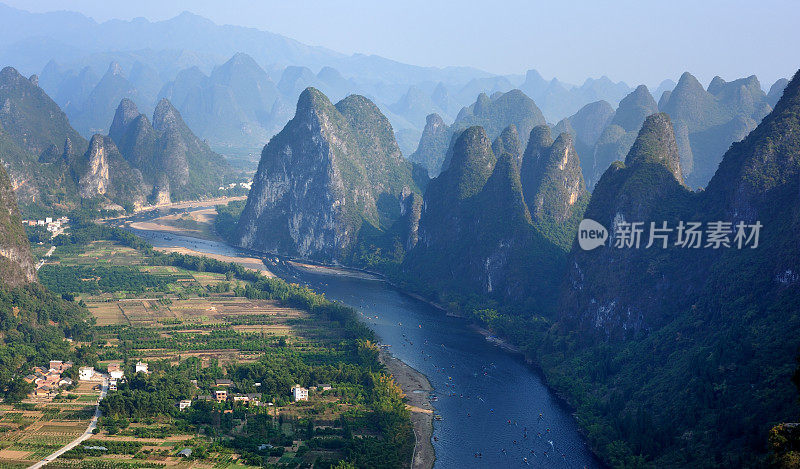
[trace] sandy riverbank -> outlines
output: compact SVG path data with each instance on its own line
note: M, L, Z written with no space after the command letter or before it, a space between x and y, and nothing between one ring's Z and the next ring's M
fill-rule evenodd
M430 395L432 387L426 376L409 366L383 349L380 354L380 360L388 369L396 382L406 395L407 407L410 411L416 442L412 462L411 469L432 469L435 459L435 453L431 439L433 430L433 407L430 400Z
M173 209L192 208L219 205L225 205L232 201L244 200L248 197L245 196L236 196L232 197L220 197L216 198L190 201L176 202L154 205L146 205L135 210L135 213L145 212L150 210L163 209Z
M256 258L238 257L233 257L216 254L212 254L181 247L155 247L154 249L161 252L171 253L174 252L182 254L191 255L210 258L225 262L237 263L250 270L257 271L267 277L273 278L275 276L260 259Z
M168 215L156 218L150 220L130 223L130 227L136 229L150 231L156 231L214 241L225 242L214 231L213 226L214 220L217 214L215 208L207 208L205 209L197 210L187 213L180 213Z
M369 273L356 270L316 264L310 264L297 261L287 261L291 266L298 270L314 274L328 275L344 277L356 278L364 280L369 280L384 281L381 277Z

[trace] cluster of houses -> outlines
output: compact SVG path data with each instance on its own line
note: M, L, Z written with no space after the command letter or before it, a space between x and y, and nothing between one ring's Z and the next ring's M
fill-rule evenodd
M34 367L31 373L23 379L29 383L34 383L35 387L33 393L33 397L42 398L52 398L62 386L67 386L72 384L73 380L67 377L62 377L62 374L74 364L71 362L63 362L59 360L50 360L48 369L41 367Z
M231 183L230 183L225 186L219 186L218 190L222 191L232 189L238 186L239 187L249 190L251 189L252 183L252 182L247 181L249 182Z
M234 383L229 379L216 379L215 384L216 388L211 395L198 396L197 400L215 401L219 403L229 401L236 403L240 403L250 406L270 406L274 404L261 402L262 393L238 393L228 392ZM61 373L73 364L69 362L50 361L50 371L34 367L34 374L25 379L37 380L37 392L39 388L39 379L42 383L42 392L52 389L54 383L59 383L56 387L73 383L69 378L61 379ZM109 381L109 391L117 391L117 385L125 379L124 371L121 363L116 362L107 365L107 374L102 373L89 366L79 367L79 381L103 381L107 376ZM294 402L307 401L309 397L309 391L327 391L332 389L331 384L321 384L307 388L295 385L290 389ZM135 364L135 373L149 373L148 363L140 361ZM192 401L187 399L178 402L178 408L182 411L192 406ZM262 383L254 383L255 387L259 387Z
M45 219L33 220L23 220L23 224L26 224L30 226L45 226L48 232L55 233L59 232L69 221L69 217L63 216L62 217L55 219L51 217L46 217Z
M212 395L199 396L197 400L203 400L221 402L231 401L237 403L241 403L250 406L258 406L267 405L271 407L272 403L261 403L261 393L232 393L225 389L215 389ZM229 388L233 386L233 381L229 379L218 379L214 381L217 388ZM183 400L178 403L179 410L183 410L191 406L191 400ZM261 383L255 383L257 388Z
M196 400L213 401L220 403L229 401L231 402L244 404L248 406L273 406L271 402L265 403L261 402L262 393L237 393L229 392L228 388L233 386L232 380L228 379L217 379L215 382L216 388L211 395L198 396ZM320 385L307 388L296 385L291 388L292 396L295 402L302 401L307 401L309 397L309 390L327 391L332 389L332 386L328 384L318 384ZM181 411L191 407L192 400L182 400L178 402L178 407ZM254 383L254 387L260 387L261 383Z
M118 383L124 381L124 371L121 363L110 363L107 367L107 375L109 379L109 390L113 391L117 390ZM105 377L102 373L98 372L92 367L84 366L79 369L79 381L102 381ZM149 363L138 361L135 366L135 372L147 374L149 373L148 364Z

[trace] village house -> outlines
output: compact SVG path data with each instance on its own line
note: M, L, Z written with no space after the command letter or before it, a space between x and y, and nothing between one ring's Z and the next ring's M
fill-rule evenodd
M135 368L135 372L138 373L142 373L147 374L149 373L148 368L148 363L140 361L136 363Z
M86 366L79 368L79 381L91 381L96 380L96 373L93 367Z
M220 386L229 387L233 385L233 381L229 379L216 379L215 382L216 386Z
M261 395L260 393L250 393L248 394L236 394L232 396L232 401L237 402L244 403L248 405L252 405L256 406L260 405L260 401Z
M69 362L63 362L60 360L51 360L49 363L49 370L57 372L62 373L71 367L72 367L73 363L68 361Z
M191 400L181 400L180 402L179 400L178 407L181 412L182 411L190 407L192 402Z
M307 388L301 387L299 385L295 385L291 390L295 402L300 401L308 401L308 392L309 392Z
M225 390L215 390L214 393L215 400L218 402L223 402L227 400L227 391Z
M107 369L109 376L113 379L122 379L124 376L124 372L120 363L110 363Z

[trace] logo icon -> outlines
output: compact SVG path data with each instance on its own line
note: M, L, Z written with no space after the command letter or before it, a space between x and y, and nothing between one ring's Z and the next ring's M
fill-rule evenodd
M579 223L578 236L578 242L581 249L588 251L604 245L608 237L608 232L605 227L596 221L589 219L584 219Z

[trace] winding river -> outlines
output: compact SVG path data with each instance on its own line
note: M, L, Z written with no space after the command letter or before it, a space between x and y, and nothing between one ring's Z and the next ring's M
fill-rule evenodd
M269 268L288 281L306 284L330 298L355 307L393 355L427 376L434 389L436 413L442 418L434 422L435 468L494 467L545 467L568 468L601 467L589 450L572 415L543 383L542 379L519 358L500 349L472 330L461 320L446 316L432 306L403 294L384 282L300 271L283 262ZM201 252L238 257L255 255L223 243L153 231L131 230L157 247L183 247Z

